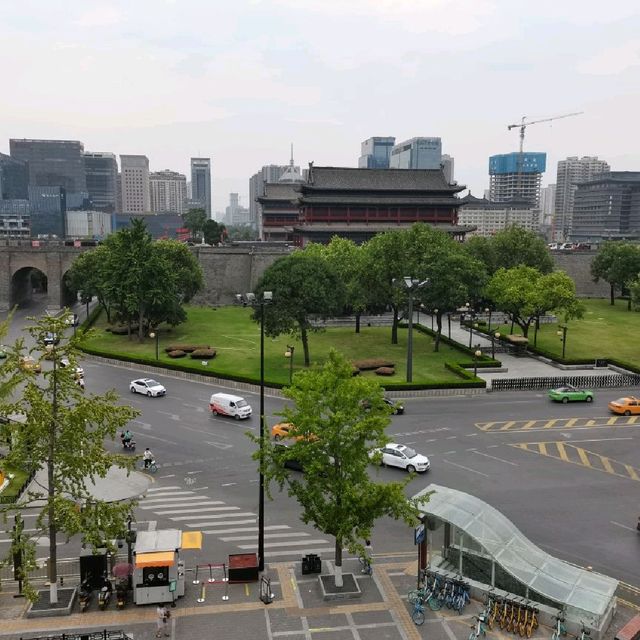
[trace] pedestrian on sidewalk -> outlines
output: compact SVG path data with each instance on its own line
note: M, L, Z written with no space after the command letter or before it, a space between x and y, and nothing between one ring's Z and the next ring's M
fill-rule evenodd
M159 604L156 610L157 616L157 628L156 637L159 638L163 633L165 637L169 637L168 629L167 624L170 617L170 613L164 604Z
M361 573L364 574L372 575L372 568L371 564L372 552L372 546L371 542L368 538L365 542L364 550L366 554L361 557L361 562L363 566Z

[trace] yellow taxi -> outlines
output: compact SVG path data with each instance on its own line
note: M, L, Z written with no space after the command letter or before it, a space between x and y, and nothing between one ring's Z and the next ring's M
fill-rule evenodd
M640 399L633 396L626 397L622 397L608 403L608 408L614 413L628 416L634 414L640 414Z
M293 437L296 441L302 439L306 438L310 441L314 441L318 439L314 434L310 434L307 436L301 435L295 436L291 436L291 430L295 428L291 423L283 422L274 425L271 430L271 434L275 441L279 441L279 440Z
M19 364L20 368L26 371L32 371L36 373L41 373L41 367L40 363L30 356L25 356L20 359Z

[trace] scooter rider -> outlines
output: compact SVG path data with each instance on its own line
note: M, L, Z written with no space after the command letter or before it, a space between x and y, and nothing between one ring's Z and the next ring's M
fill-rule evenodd
M130 430L128 429L127 429L121 433L121 437L122 443L124 448L128 448L130 445L133 436Z
M153 461L154 457L150 449L147 447L144 452L143 455L144 467L145 469L149 467Z

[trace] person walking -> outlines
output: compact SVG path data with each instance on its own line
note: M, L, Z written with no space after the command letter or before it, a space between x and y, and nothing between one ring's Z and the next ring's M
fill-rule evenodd
M363 566L361 573L365 574L372 575L372 568L371 564L372 552L372 547L371 542L368 538L365 542L364 549L365 553L361 558L361 562Z
M159 638L163 633L165 637L169 637L168 629L167 624L170 617L170 613L164 604L159 604L156 610L157 616L157 628L156 637Z

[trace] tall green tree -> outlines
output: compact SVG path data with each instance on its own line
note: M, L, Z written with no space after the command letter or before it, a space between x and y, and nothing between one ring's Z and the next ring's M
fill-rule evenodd
M383 517L401 519L413 526L418 520L418 504L404 496L404 489L410 478L400 482L375 482L370 475L371 452L389 442L384 432L389 420L389 409L384 405L382 390L376 381L352 376L352 365L341 355L332 349L326 362L321 368L296 373L292 386L283 390L286 397L293 401L293 407L285 408L283 415L293 425L291 446L284 450L267 439L263 443L264 456L262 462L268 486L272 481L296 498L302 509L302 521L335 538L335 586L343 586L342 563L343 547L359 555L366 555L362 542L370 537L375 521ZM285 469L283 463L287 458L299 460L304 468L304 475L294 476ZM260 460L260 449L253 458Z
M111 305L106 288L105 268L108 250L106 246L101 245L83 253L75 259L67 275L69 288L79 293L81 302L88 305L94 297L105 312L108 322L111 322Z
M201 237L206 223L208 219L204 208L191 208L186 213L182 214L183 224L191 233L191 239L195 242Z
M301 341L303 346L305 367L310 365L309 344L309 334L322 329L311 322L314 318L324 319L338 315L344 307L345 291L343 284L327 261L317 256L308 255L303 252L298 252L278 259L266 269L255 290L256 295L260 298L265 290L273 293L273 302L265 306L264 331L268 336L277 336L284 333L290 334ZM254 311L254 320L260 323L260 308Z
M226 232L225 225L211 219L207 219L204 224L202 230L203 232L204 242L211 245L216 245L219 243L223 242Z
M602 279L610 285L610 304L614 306L616 290L623 292L633 280L635 280L640 272L640 246L628 242L614 241L607 241L600 248L591 265L591 273L595 283ZM627 308L631 309L631 296L629 296Z
M550 273L554 267L553 260L543 238L532 232L513 225L499 232L490 238L485 240L474 238L465 243L468 252L474 257L483 261L489 275L493 275L500 268L508 269L522 265L532 267L543 273Z
M16 503L0 505L2 516L15 519L10 552L3 562L10 563L15 552L21 552L23 559L21 570L26 592L32 600L37 595L29 582L29 575L35 567L36 541L46 535L49 541L49 577L51 602L57 602L57 547L59 533L69 537L81 533L85 542L97 549L123 534L132 508L131 503L108 503L93 496L88 488L96 478L104 478L112 465L130 470L135 460L105 450L104 441L114 439L116 433L139 413L130 407L118 405L118 396L112 391L99 395L86 394L75 383L73 367L60 367L59 362L65 357L75 364L82 332L68 338L64 337L69 314L58 317L42 317L29 330L35 345L29 352L43 363L44 374L40 375L22 368L19 363L25 352L24 341L20 339L0 371L3 385L21 381L21 392L0 397L0 414L23 416L3 426L11 443L2 462L4 468L43 471L43 482L34 482ZM46 333L55 333L62 341L45 353L50 366L45 365L45 355L40 354ZM33 531L26 532L21 524L23 512L37 516L29 522Z
M532 267L519 266L509 269L500 268L490 280L486 288L486 293L498 308L507 314L511 320L521 328L524 337L528 337L530 327L533 321L548 312L563 313L566 319L582 316L582 306L576 296L574 282L566 273L559 271L544 275Z

